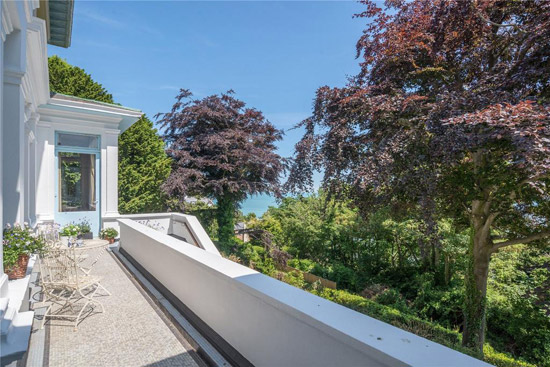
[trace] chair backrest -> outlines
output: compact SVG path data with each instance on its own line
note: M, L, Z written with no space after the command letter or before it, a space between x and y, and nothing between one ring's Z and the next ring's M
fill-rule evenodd
M37 230L37 234L40 238L44 240L48 247L54 247L60 242L59 235L59 225L52 223L43 223L38 225Z
M40 256L41 283L47 288L79 288L79 278L77 264L77 260L74 249L70 248L52 248L44 254Z

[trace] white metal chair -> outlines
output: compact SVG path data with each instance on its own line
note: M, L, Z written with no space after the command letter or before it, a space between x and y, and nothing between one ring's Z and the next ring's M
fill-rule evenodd
M89 276L82 276L78 267L78 261L74 249L70 248L54 248L42 256L40 260L41 281L44 297L44 301L50 303L43 318L41 328L43 328L47 318L61 318L74 319L74 329L76 331L81 317L89 305L96 304L101 308L101 312L105 312L103 305L95 297L97 292L100 288L104 289L99 282L100 278Z

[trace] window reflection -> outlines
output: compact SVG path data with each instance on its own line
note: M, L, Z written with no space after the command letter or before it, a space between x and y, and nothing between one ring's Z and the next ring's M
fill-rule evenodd
M96 181L95 154L59 152L58 160L59 164L59 207L61 212L92 211L96 211Z

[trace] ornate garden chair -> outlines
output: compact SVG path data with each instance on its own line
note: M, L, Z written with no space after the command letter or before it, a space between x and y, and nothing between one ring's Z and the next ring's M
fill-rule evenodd
M42 329L47 318L59 318L74 319L74 328L76 331L81 317L88 306L93 304L97 305L101 308L101 312L105 312L103 305L95 297L98 290L103 288L99 282L99 278L91 276L82 276L78 267L77 257L73 248L54 248L42 256L40 260L41 281L44 297L44 301L50 303L43 318L41 327Z

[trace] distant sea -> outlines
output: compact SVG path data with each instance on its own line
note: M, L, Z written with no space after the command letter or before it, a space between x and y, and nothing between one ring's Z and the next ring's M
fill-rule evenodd
M241 210L245 215L254 212L258 218L267 210L269 206L276 206L276 202L275 198L269 195L255 195L244 201L241 206Z

